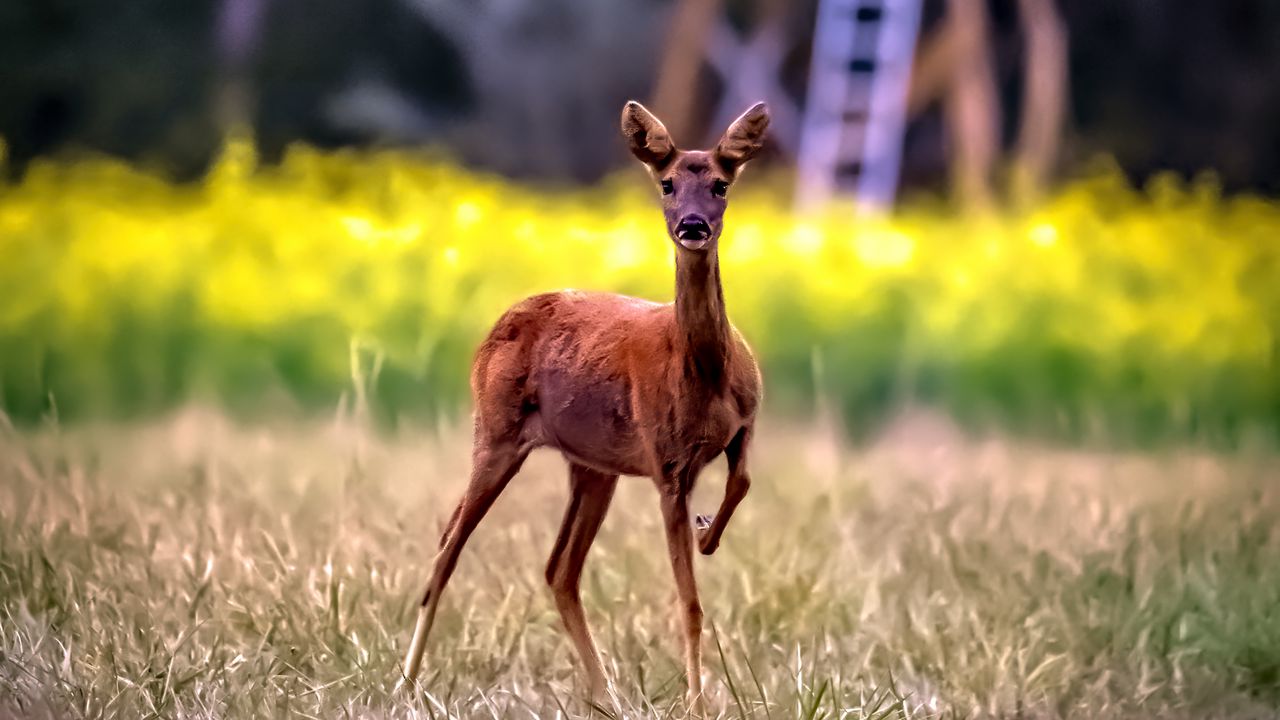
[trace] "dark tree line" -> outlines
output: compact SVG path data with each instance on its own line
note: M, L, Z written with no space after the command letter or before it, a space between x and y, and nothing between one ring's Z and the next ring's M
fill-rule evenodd
M241 69L248 99L242 112L269 160L295 139L324 146L439 143L469 162L516 176L588 181L624 162L615 136L616 110L625 97L652 97L677 3L673 0L526 1L392 0L248 0L262 4L257 43ZM1112 153L1136 180L1160 170L1218 170L1228 188L1280 193L1280 3L1270 0L1075 0L1059 3L1068 38L1069 89L1060 167L1068 170L1100 152ZM0 4L0 135L8 145L9 173L17 173L35 157L90 150L130 158L182 178L197 175L214 155L226 128L227 62L219 55L217 31L226 0L128 0L12 0ZM1024 89L1019 62L1026 40L1018 22L1018 0L988 0L995 88L1007 118L998 129L1006 148L1018 142L1016 120ZM941 118L926 113L909 131L904 179L914 187L941 186L947 179L945 130ZM814 0L791 6L790 43L780 84L800 101ZM726 0L718 12L749 35L750 23L766 0ZM927 0L925 17L936 23L946 3ZM702 92L716 93L718 81L703 71Z

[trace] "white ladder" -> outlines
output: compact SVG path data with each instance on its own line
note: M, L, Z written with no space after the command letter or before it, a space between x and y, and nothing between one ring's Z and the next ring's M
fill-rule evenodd
M798 158L796 205L803 208L824 204L837 195L852 196L861 212L878 212L892 208L899 177L911 68L919 29L922 0L819 0Z

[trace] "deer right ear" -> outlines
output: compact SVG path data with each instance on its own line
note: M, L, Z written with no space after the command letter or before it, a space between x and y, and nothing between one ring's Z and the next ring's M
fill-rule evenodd
M661 168L675 152L675 147L667 130L660 120L637 101L629 101L624 106L621 118L621 129L631 151L640 161L654 168Z

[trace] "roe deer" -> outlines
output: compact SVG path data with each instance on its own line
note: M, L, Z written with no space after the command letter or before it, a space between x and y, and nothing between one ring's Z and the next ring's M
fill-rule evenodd
M701 706L701 636L703 615L697 593L692 554L693 531L686 503L700 470L723 451L729 467L725 496L713 518L698 517L698 546L704 555L715 551L730 517L750 486L745 460L762 391L761 377L749 347L727 319L720 279L718 247L728 190L743 165L760 150L769 119L765 104L756 104L733 122L715 148L706 152L677 150L663 124L638 102L625 104L621 120L623 135L661 189L666 226L676 252L676 294L671 305L611 294L570 291L537 295L517 303L500 318L477 351L471 373L474 407L473 470L465 494L446 525L404 666L404 680L414 681L440 599L466 540L533 448L548 446L559 450L569 462L570 500L545 572L559 612L581 659L592 695L598 696L608 684L578 596L583 562L608 508L619 475L650 475L657 487L682 616L689 702Z

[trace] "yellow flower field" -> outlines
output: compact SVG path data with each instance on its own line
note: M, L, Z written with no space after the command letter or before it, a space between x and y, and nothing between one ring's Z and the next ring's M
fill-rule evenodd
M529 292L566 287L613 290L666 301L673 294L672 248L639 169L587 189L540 189L462 169L441 158L401 151L327 153L297 147L277 166L260 166L250 143L232 141L204 181L178 185L114 160L42 161L0 193L0 407L15 420L137 415L192 401L213 401L243 413L332 408L359 383L382 422L465 408L467 367L473 346L507 305ZM1276 435L1280 413L1280 203L1256 198L1224 198L1209 181L1186 186L1165 178L1138 192L1109 171L1069 185L1032 212L961 218L925 203L913 203L893 219L857 220L847 206L797 218L784 181L748 171L732 197L721 254L730 315L761 356L773 412L802 412L817 395L835 400L854 431L870 427L892 405L913 400L937 404L972 424L994 423L1027 433L1124 442L1190 437L1217 442Z

